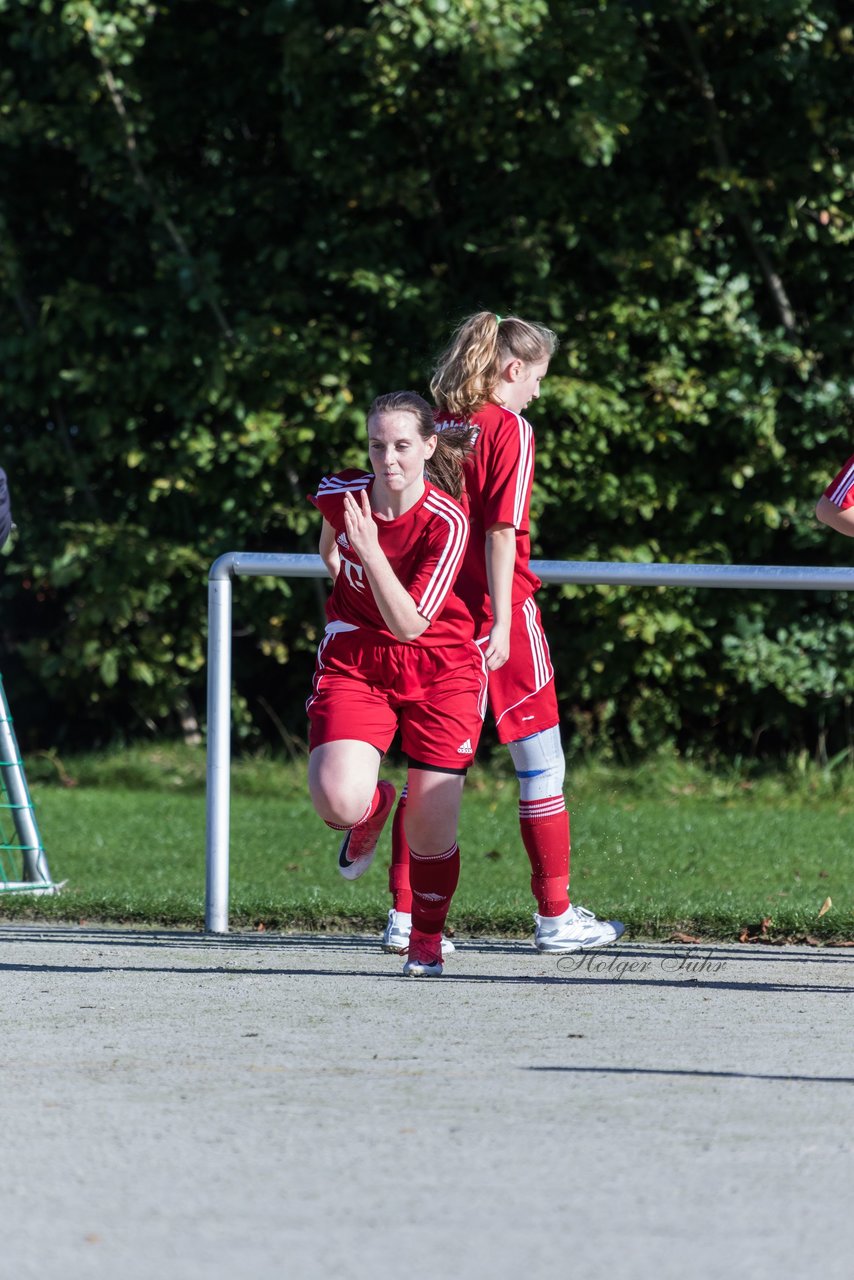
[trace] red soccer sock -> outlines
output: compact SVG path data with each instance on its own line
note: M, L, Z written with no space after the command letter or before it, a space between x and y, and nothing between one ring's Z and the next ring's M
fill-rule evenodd
M394 910L410 914L412 910L412 893L410 883L410 851L404 828L404 818L408 788L404 786L394 814L392 829L392 853L389 871L389 890L392 896Z
M519 815L521 834L531 865L531 887L538 904L538 911L541 916L558 916L569 908L568 886L570 859L570 838L569 819L563 795L537 800L519 800Z
M408 952L410 959L426 960L442 963L442 934L425 934L412 926L409 937Z
M380 804L382 793L377 785L374 795L365 812L352 827L335 823L324 819L326 825L334 830L341 831L347 831L361 825L374 815Z
M410 875L413 899L412 910L412 928L420 933L432 936L441 935L460 873L460 854L458 846L455 842L450 849L436 855L421 855L411 849Z

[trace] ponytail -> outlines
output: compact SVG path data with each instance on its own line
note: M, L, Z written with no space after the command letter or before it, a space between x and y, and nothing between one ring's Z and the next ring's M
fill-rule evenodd
M467 420L492 398L497 388L502 368L507 361L516 358L527 364L533 364L552 357L559 342L554 332L544 326L513 316L502 318L491 312L483 311L470 316L457 328L449 344L438 360L429 389L439 410Z

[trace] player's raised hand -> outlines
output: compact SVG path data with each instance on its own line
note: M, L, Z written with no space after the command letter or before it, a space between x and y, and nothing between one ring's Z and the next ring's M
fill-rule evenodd
M363 559L379 546L377 530L373 517L368 496L365 490L361 490L358 503L352 493L348 492L344 495L344 513L345 529L349 542Z

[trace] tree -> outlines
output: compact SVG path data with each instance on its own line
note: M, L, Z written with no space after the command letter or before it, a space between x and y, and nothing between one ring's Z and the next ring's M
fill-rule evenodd
M15 478L20 541L6 560L4 639L22 722L35 734L82 742L190 723L203 698L205 570L229 549L313 549L316 530L303 496L326 469L363 460L363 412L375 393L403 385L426 390L430 361L454 321L481 305L544 319L563 337L535 422L539 452L536 553L549 557L783 562L844 560L846 550L816 529L810 515L818 493L850 450L850 217L854 38L839 4L796 0L680 0L662 14L626 0L580 5L549 0L375 0L268 0L267 4L0 1L3 112L0 116L0 351L4 372L3 463ZM853 646L844 601L567 588L546 597L566 711L584 741L651 745L673 734L724 744L842 742ZM244 733L262 732L270 711L296 733L321 617L315 584L240 584L236 664ZM813 672L812 682L782 675L789 660ZM832 651L832 679L818 658Z

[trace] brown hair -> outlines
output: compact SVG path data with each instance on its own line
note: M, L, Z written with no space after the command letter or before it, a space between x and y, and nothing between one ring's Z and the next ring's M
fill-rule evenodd
M550 358L558 347L558 339L555 333L544 326L513 316L502 318L491 312L483 311L468 317L456 330L448 346L438 359L429 388L438 408L467 419L491 399L497 388L501 370L507 361L516 358L527 364L533 364Z
M389 412L408 412L415 418L418 432L424 441L437 436L437 445L433 454L425 463L425 472L430 482L459 500L463 491L463 463L473 444L474 431L470 427L449 428L438 432L431 406L417 393L409 391L398 391L379 396L373 401L367 416L367 422L379 414Z

